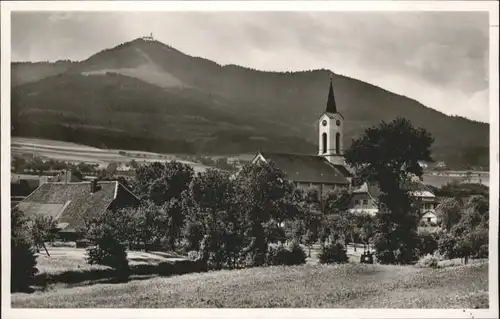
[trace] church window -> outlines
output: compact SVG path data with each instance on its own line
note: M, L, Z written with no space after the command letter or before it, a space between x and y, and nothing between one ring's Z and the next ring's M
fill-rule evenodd
M323 153L326 153L327 151L327 134L325 133L322 134L322 139Z
M340 133L337 132L336 135L336 139L335 143L336 147L336 153L339 154L340 154Z
M363 201L363 205L366 205L364 206L368 205L368 200L366 199L364 200Z

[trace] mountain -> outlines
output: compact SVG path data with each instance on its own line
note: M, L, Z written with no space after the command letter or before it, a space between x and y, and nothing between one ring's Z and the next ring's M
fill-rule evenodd
M47 77L65 72L74 62L67 60L60 60L53 63L49 62L13 62L11 68L12 78L11 85L15 86L31 82L35 82L39 80Z
M26 81L29 68L12 65L13 84L12 91L12 108L13 134L61 139L103 147L131 148L167 152L244 153L262 150L303 153L315 153L317 149L317 119L325 109L329 80L331 75L338 107L346 119L346 144L370 126L402 116L411 120L414 125L424 127L436 138L433 147L434 157L455 167L488 165L489 125L458 117L450 117L406 97L389 92L373 85L324 70L296 72L265 72L232 65L223 66L206 59L187 55L158 41L137 39L97 53L82 62L74 62L46 72L35 72L39 78L29 77L34 81Z

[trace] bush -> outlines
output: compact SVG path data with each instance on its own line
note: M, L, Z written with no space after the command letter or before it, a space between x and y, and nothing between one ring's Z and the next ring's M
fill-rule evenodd
M323 247L318 257L319 258L319 262L324 264L337 263L346 263L348 262L348 258L345 247L340 243L335 243L335 244L324 246Z
M180 275L190 273L199 272L203 272L207 270L206 264L201 260L196 261L188 260L184 260L182 261L168 262L164 262L160 263L157 267L157 271L159 275L163 276Z
M417 267L427 268L429 267L434 268L438 267L439 259L436 255L430 254L428 254L420 258L416 264Z
M108 266L114 268L116 271L116 278L120 280L127 280L130 272L128 262L126 248L114 238L106 236L97 240L94 245L87 248L87 260L89 264L98 264Z
M270 266L273 265L298 265L306 263L306 254L304 250L300 246L298 243L293 243L288 249L281 245L273 245L269 246L266 256L266 264Z
M392 240L389 234L377 233L374 238L375 256L377 261L382 264L414 264L418 259L418 252L419 239L417 233L409 231L405 236L405 240L400 242L393 239Z
M291 245L290 250L287 254L288 256L286 259L286 264L289 265L297 265L304 264L306 261L306 253L298 243L295 243Z
M269 265L284 265L286 257L287 251L284 246L280 245L270 245L268 249L267 255L266 258L266 264Z

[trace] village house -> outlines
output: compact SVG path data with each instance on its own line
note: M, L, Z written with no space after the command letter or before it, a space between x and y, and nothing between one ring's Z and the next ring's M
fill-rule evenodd
M353 213L367 213L374 216L379 211L377 203L380 195L380 189L372 183L365 183L357 188L353 189L351 198L349 204L349 211ZM416 199L419 206L419 210L422 221L429 224L436 224L437 222L436 208L438 204L438 201L435 195L422 183L416 180L411 186L410 194Z
M40 214L53 217L58 223L59 234L62 239L67 240L78 240L78 230L85 225L85 219L98 215L109 209L117 209L138 206L140 201L135 195L117 181L100 181L95 180L88 182L50 182L41 184L37 189L24 199L16 206L28 216L32 216L36 214Z
M61 171L63 172L58 172L58 174L54 176L43 175L17 174L15 173L11 174L11 205L14 206L16 205L43 183L50 182L64 181L67 182L76 182L81 180L73 175L72 175L70 171Z

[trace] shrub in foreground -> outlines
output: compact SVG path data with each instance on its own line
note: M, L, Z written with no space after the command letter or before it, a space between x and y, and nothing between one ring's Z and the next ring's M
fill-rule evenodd
M345 247L340 243L333 243L335 244L323 246L320 253L318 257L319 258L319 262L324 264L337 263L346 263L348 262L348 258Z
M285 247L281 245L271 245L268 249L266 256L266 264L270 266L281 265L298 265L306 263L306 254L304 250L303 250L298 243L293 243L289 248Z
M90 244L86 250L88 264L98 264L108 266L114 268L116 272L116 279L123 281L127 280L130 272L128 263L126 247L123 243L129 241L131 236L127 236L127 229L130 225L130 216L126 211L110 209L86 221L85 238Z
M285 263L286 255L287 251L285 247L281 245L270 245L267 252L266 260L266 264L269 265L284 265Z
M438 267L439 259L435 254L427 254L419 259L416 264L417 267L425 268L432 267L430 268L434 268Z
M91 246L87 248L87 260L89 264L98 264L108 266L114 268L116 271L116 278L120 280L127 280L130 272L127 256L127 253L124 246L115 239L111 237L105 237L96 241L95 245Z
M307 257L306 253L298 243L295 242L291 245L287 260L287 265L297 265L304 264L306 261L306 257Z
M201 260L194 261L190 260L181 260L183 261L167 262L163 262L157 265L157 273L162 276L167 276L187 274L190 273L203 272L207 271L207 267L205 262Z

